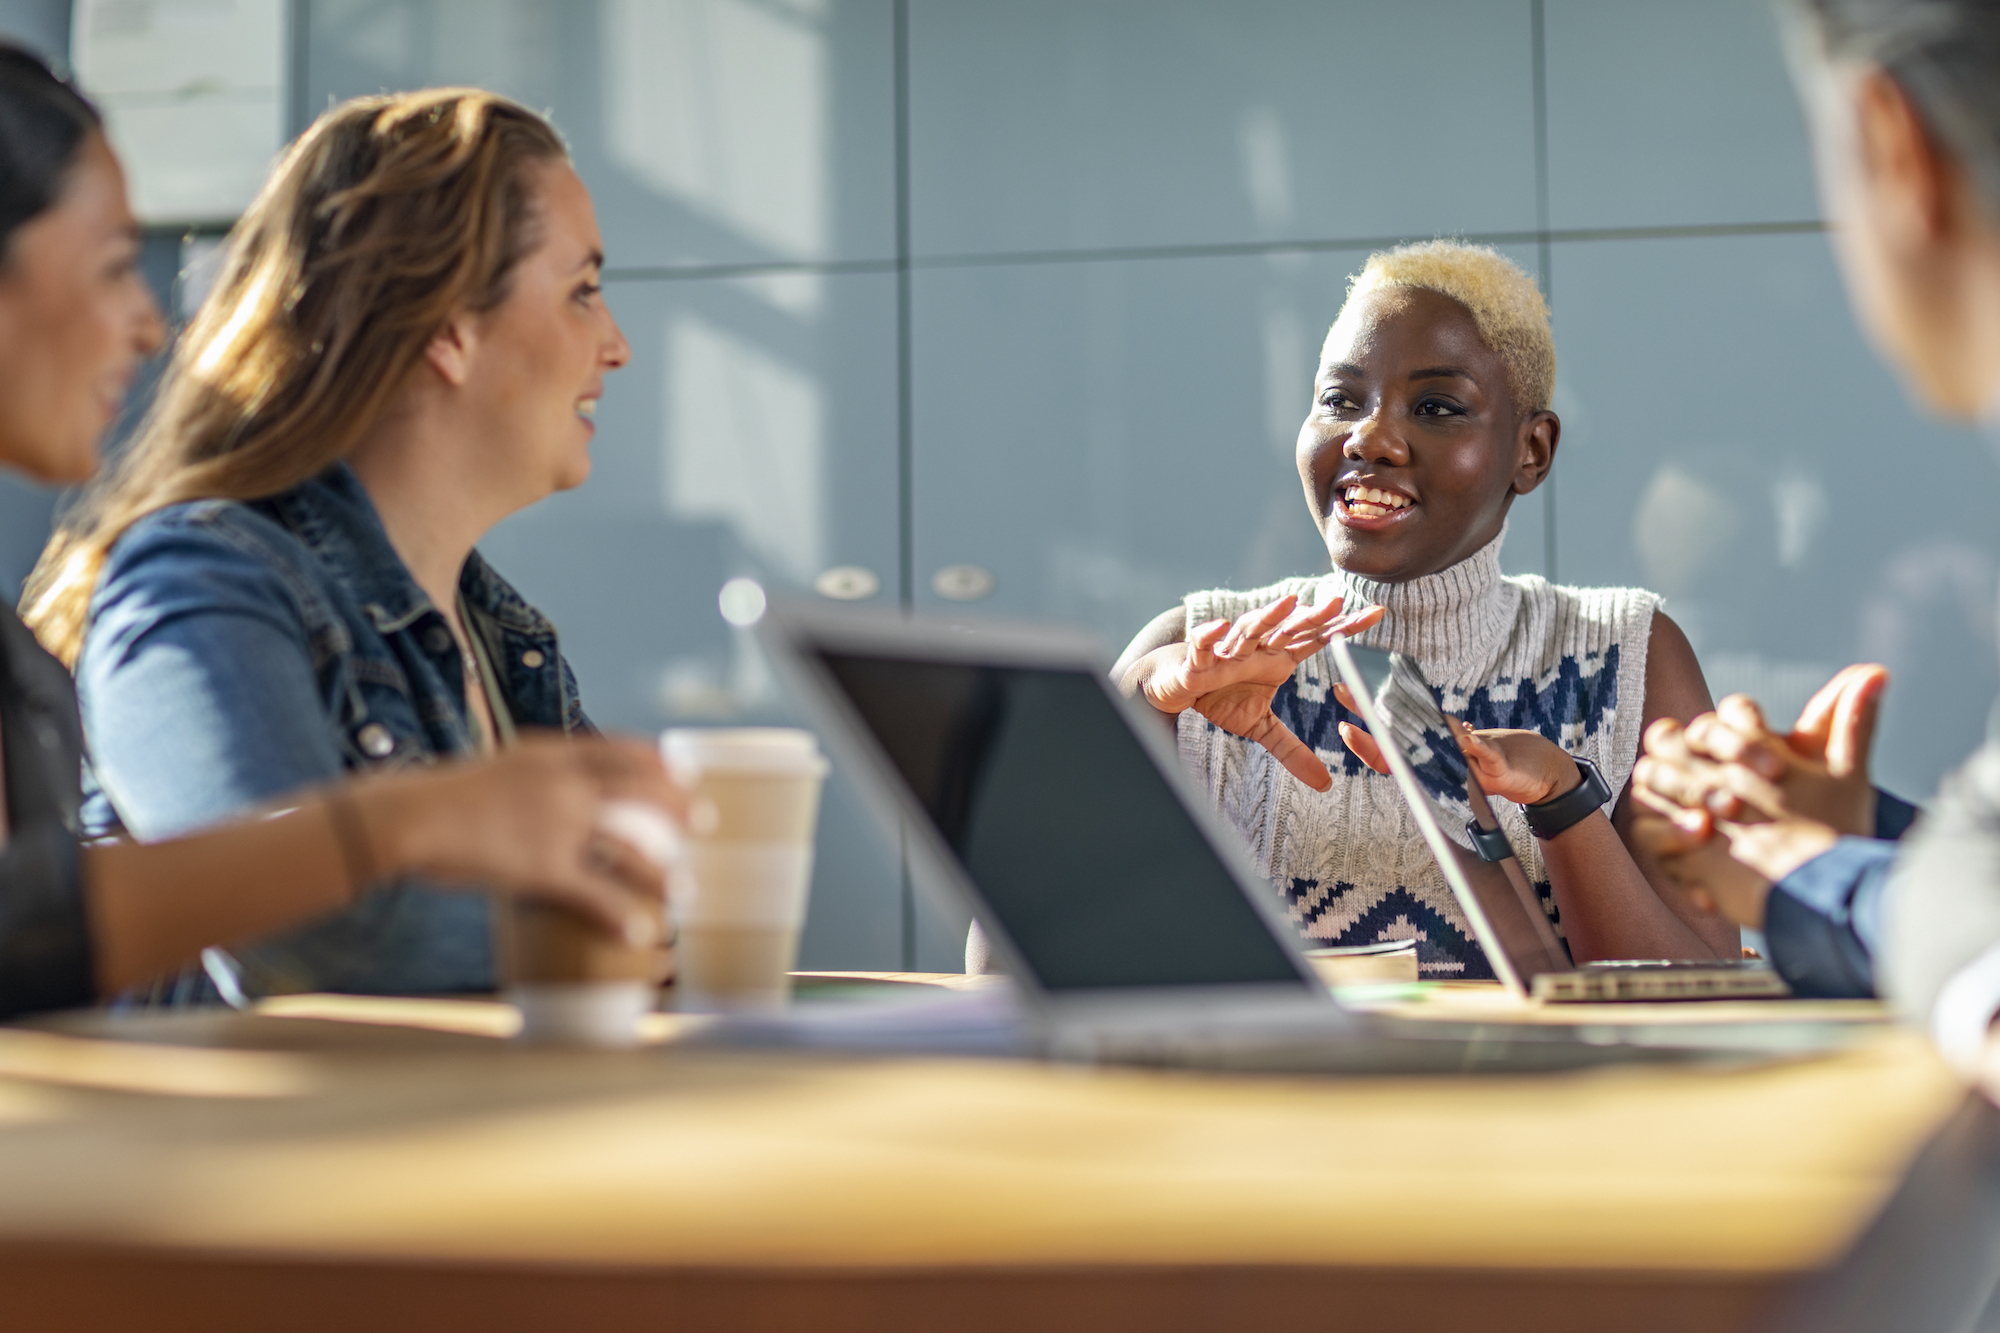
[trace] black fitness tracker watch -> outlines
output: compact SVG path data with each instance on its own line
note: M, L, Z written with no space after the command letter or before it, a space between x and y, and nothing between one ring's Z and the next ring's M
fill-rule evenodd
M1588 759L1571 756L1583 779L1575 788L1546 802L1522 806L1528 825L1536 838L1546 841L1559 835L1610 800L1613 794L1598 767Z
M1491 829L1482 829L1475 820L1467 823L1466 830L1473 848L1483 861L1496 863L1514 856L1514 851L1503 830L1497 826Z

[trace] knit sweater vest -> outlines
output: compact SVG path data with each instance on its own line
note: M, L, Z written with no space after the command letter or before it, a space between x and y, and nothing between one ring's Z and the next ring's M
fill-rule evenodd
M1465 560L1434 575L1399 584L1376 583L1338 570L1320 579L1295 578L1252 591L1200 591L1184 599L1189 628L1214 619L1234 619L1289 593L1312 605L1343 595L1349 607L1380 603L1387 616L1355 641L1410 656L1422 667L1446 711L1481 728L1530 728L1599 766L1614 794L1623 790L1635 762L1642 724L1646 659L1657 595L1638 589L1585 589L1554 585L1537 576L1502 576L1499 538ZM1393 781L1366 768L1341 742L1338 722L1361 723L1334 698L1331 653L1324 651L1302 662L1273 700L1273 712L1328 765L1332 789L1318 794L1293 777L1259 745L1221 730L1191 708L1179 716L1180 757L1249 846L1259 870L1271 880L1310 947L1416 938L1422 976L1440 979L1494 975ZM1496 799L1494 810L1561 934L1541 852L1518 806ZM1442 801L1460 829L1471 814L1462 796Z

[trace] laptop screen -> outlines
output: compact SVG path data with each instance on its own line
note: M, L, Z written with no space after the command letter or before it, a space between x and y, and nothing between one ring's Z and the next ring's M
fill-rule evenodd
M812 649L922 806L1036 979L1049 991L1216 985L1308 985L1151 757L1102 683L1085 669L989 666L842 652L819 646Z

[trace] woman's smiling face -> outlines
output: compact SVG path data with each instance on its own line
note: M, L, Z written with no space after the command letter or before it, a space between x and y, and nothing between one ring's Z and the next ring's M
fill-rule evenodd
M1440 571L1466 558L1497 537L1513 497L1536 489L1552 462L1561 427L1553 412L1517 410L1506 364L1483 340L1469 311L1456 301L1427 289L1389 286L1367 291L1348 303L1327 339L1315 387L1314 404L1298 438L1297 463L1309 506L1335 565L1365 578L1398 583Z

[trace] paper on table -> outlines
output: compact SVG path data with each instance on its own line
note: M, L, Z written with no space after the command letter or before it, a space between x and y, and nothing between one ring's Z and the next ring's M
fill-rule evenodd
M683 1043L741 1046L981 1056L1027 1056L1035 1053L1032 1035L1012 987L1002 984L971 990L929 989L922 997L833 1001L798 1006L782 1015L723 1017Z
M1367 945L1308 949L1307 956L1323 982L1335 988L1386 983L1412 983L1419 980L1418 956L1415 939L1380 941Z

